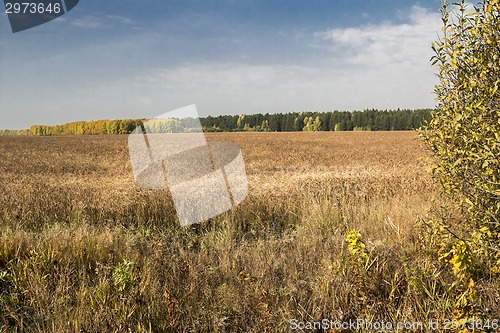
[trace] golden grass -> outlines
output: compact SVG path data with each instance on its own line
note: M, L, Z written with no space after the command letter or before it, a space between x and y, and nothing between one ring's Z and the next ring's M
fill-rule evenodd
M447 284L450 279L448 271L423 244L415 226L416 218L425 214L438 190L422 158L426 156L414 132L310 132L303 133L207 133L208 141L230 141L241 146L246 164L249 184L249 196L233 210L206 222L187 228L179 228L169 193L139 189L134 185L128 154L126 136L26 137L0 138L0 331L37 332L288 332L291 320L352 319L425 322L431 318L451 318L455 295ZM350 229L360 231L372 264L366 270L347 250L344 239ZM494 310L495 293L484 305Z

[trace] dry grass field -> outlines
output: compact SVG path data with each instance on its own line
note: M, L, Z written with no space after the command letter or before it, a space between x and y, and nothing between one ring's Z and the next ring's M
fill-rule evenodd
M449 287L450 273L446 265L437 261L433 250L426 245L424 232L417 228L417 217L425 215L438 191L425 160L426 155L415 132L309 132L305 133L207 133L208 141L228 141L241 145L250 187L247 198L236 208L208 221L186 228L179 227L168 191L143 190L134 184L127 148L127 136L5 137L0 137L0 332L289 332L292 320L306 321L363 319L367 321L418 322L452 317L456 294ZM498 291L491 290L491 299L482 300L493 316L500 317L495 307ZM351 229L361 234L348 244L345 239Z

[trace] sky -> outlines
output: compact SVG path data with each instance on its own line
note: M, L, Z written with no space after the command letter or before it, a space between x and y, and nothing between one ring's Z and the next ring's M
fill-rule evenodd
M432 108L435 104L433 90L437 80L430 59L433 54L430 47L441 31L440 0L179 0L82 0L75 8L59 18L29 30L13 33L3 7L0 16L0 129L22 129L34 124L60 124L72 121L127 118L148 118L195 103L200 116L227 114L280 113L300 111L317 111L413 108Z

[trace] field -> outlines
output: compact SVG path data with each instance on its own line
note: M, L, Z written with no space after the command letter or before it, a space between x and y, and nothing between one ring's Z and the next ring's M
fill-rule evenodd
M438 261L416 219L426 215L439 190L431 175L426 154L415 132L216 133L207 134L208 141L228 141L240 145L245 160L249 189L247 198L236 208L208 221L185 228L179 228L169 191L139 189L134 183L125 136L0 137L0 332L289 332L292 323L304 322L357 320L416 323L452 318L456 292L447 283L452 280L450 269ZM500 318L496 303L500 297L498 289L484 284L488 297L482 303L493 318Z

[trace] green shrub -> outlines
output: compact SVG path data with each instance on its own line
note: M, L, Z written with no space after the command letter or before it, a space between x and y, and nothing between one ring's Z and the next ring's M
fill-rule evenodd
M457 317L474 314L467 302L476 302L473 279L477 281L488 276L492 272L498 272L500 265L500 119L500 96L498 91L500 66L500 5L498 0L485 0L469 11L466 1L450 4L445 0L442 7L443 36L431 46L436 54L432 59L433 65L437 66L439 82L436 86L437 108L428 124L419 133L436 157L434 173L441 182L443 193L452 202L452 206L434 207L434 218L426 223L433 228L440 247L441 259L451 264L457 280L456 284L463 292L456 307L463 310Z
M123 258L123 262L119 263L118 265L114 267L113 272L113 283L117 290L121 292L130 288L134 283L134 278L132 274L132 270L134 266L134 262L130 260L124 259Z

